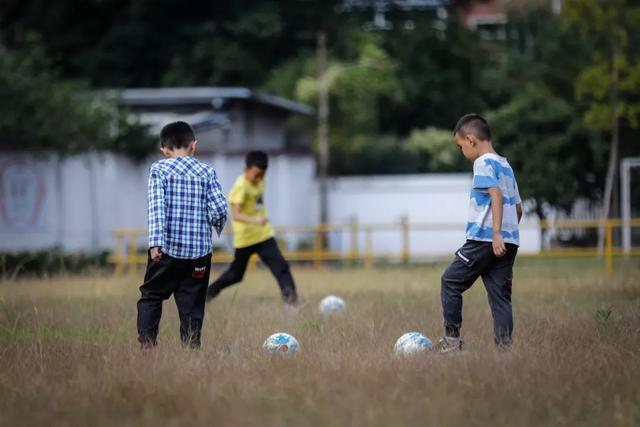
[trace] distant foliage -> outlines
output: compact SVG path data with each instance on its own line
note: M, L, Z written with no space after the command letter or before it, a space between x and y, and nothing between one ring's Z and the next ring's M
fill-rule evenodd
M519 185L523 196L534 201L536 211L542 216L542 208L545 203L569 210L577 197L592 199L599 197L598 189L601 188L601 176L597 173L604 168L603 149L597 134L589 130L567 101L554 95L543 85L532 83L527 85L506 104L488 115L494 130L494 140L497 151L506 156L516 171Z
M496 106L485 114L491 122L497 151L508 157L516 172L522 196L534 202L533 209L543 219L545 205L570 210L577 198L596 200L601 197L604 178L606 148L601 134L588 126L583 117L585 105L577 101L574 90L574 77L587 65L590 55L589 43L577 36L573 30L565 24L565 15L557 16L548 10L535 8L515 11L509 17L510 26L506 42L511 47L496 67L488 83L494 88Z
M342 0L314 1L297 0L228 2L161 0L114 0L92 1L61 0L52 5L38 0L7 0L0 3L0 40L7 46L0 60L0 128L3 144L32 148L47 147L66 153L92 149L110 149L140 158L155 146L140 125L112 115L113 105L88 91L97 88L173 86L245 86L315 105L317 101L316 41L319 31L326 33L330 84L331 174L364 174L469 171L471 166L455 149L451 131L460 116L471 111L491 117L498 150L514 163L524 198L534 200L539 215L543 204L568 209L576 198L601 199L608 145L612 121L611 94L613 64L620 70L620 156L639 156L640 100L640 8L631 0L575 0L563 2L561 14L553 13L546 2L503 2L511 5L502 39L486 40L459 21L457 7L467 6L471 1L450 2L446 15L429 9L408 11L393 7L385 16L393 25L387 31L364 31L372 16L371 9L341 9ZM25 48L25 34L40 33L41 41Z
M465 170L469 169L468 161L461 154L456 144L453 143L453 134L451 130L430 127L425 129L417 129L412 132L406 141L409 149L417 153L420 159L420 164L425 166L427 171L432 172L451 172Z
M38 36L30 35L24 39L21 49L10 51L0 45L0 98L5 101L0 103L0 147L5 150L25 150L37 152L53 152L63 154L73 154L90 150L108 150L125 153L137 158L144 157L153 147L145 128L137 123L132 123L125 119L124 112L118 112L117 99L96 93L85 82L62 79L46 54Z
M108 252L92 253L69 253L57 247L45 250L39 251L4 253L0 253L0 277L3 280L12 280L18 277L45 277L59 274L78 273L84 273L98 269L104 269L108 267Z
M588 65L581 70L575 81L577 99L589 103L585 113L585 121L594 128L607 131L611 130L613 119L611 92L614 83L612 69L616 67L619 73L618 89L620 93L618 101L619 115L631 128L640 129L640 52L638 48L640 37L637 33L637 29L640 24L640 5L629 0L611 0L603 3L593 0L575 0L567 3L565 13L567 22L573 29L577 29L585 40L588 40L592 47L592 54Z

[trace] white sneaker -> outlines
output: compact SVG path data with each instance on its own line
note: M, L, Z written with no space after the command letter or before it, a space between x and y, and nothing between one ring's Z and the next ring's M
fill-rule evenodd
M459 351L462 349L463 342L460 338L452 337L448 337L444 336L439 342L437 346L438 351L442 354L447 353Z
M308 306L308 303L303 301L298 301L296 302L284 302L284 308L285 312L294 314L299 312Z

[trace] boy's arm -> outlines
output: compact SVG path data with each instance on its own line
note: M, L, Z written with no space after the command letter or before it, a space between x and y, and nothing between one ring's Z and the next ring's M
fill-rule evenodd
M241 212L239 204L232 203L231 206L232 217L234 221L246 223L251 224L263 225L268 222L268 218L264 216L252 216L246 215Z
M491 206L493 222L493 234L492 243L494 254L498 257L503 257L506 253L506 249L501 232L502 228L503 208L503 194L499 187L489 187L488 191L491 197Z
M150 171L148 186L148 216L149 238L149 247L151 250L151 256L154 261L159 261L161 254L161 249L164 245L165 211L165 203L164 186L160 174L152 167Z
M519 192L519 188L517 183L518 182L514 181L515 192L516 202L516 209L518 224L519 224L521 220L523 215L522 200Z
M214 172L209 182L209 186L207 194L207 202L209 219L209 223L215 229L218 236L220 236L227 220L227 202L220 184L217 179L215 172Z

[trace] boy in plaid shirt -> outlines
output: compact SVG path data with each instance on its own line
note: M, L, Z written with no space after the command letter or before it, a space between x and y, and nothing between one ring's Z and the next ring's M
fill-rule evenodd
M137 323L138 339L144 349L153 347L156 343L163 301L174 295L180 318L180 334L183 345L194 348L199 347L211 261L212 245L211 227L220 235L227 218L227 203L214 170L209 166L192 157L195 152L197 141L191 127L186 122L174 122L165 126L160 133L161 150L166 158L156 162L150 167L148 197L149 252L144 283L140 286L141 296L137 304L138 312Z

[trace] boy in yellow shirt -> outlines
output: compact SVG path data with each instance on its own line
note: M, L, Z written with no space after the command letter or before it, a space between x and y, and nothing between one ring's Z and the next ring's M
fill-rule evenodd
M249 259L254 253L258 254L264 264L268 266L270 270L277 280L286 306L296 306L298 298L294 281L290 271L289 265L282 255L274 238L274 229L269 220L263 200L265 184L264 178L268 165L268 155L262 151L252 151L246 155L246 167L243 175L239 176L231 190L229 197L229 203L231 207L235 254L234 259L226 271L208 287L207 296L208 302L219 294L222 289L242 281Z

